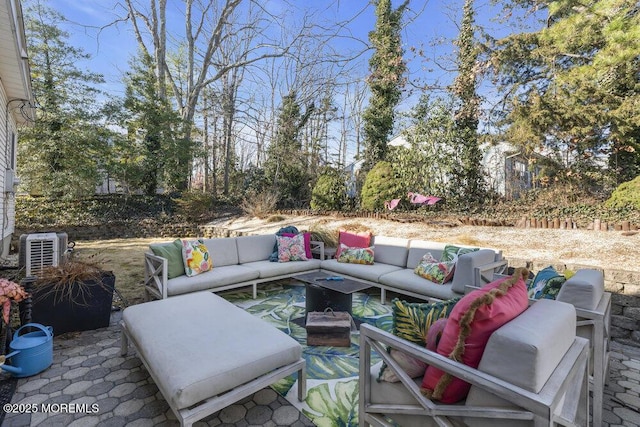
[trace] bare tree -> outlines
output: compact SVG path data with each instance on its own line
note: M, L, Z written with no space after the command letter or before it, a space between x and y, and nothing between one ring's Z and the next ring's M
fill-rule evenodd
M280 57L286 54L295 40L304 34L305 26L292 36L288 36L288 32L270 30L276 25L284 29L283 18L269 13L255 0L184 0L184 42L186 54L186 85L182 88L177 77L167 63L167 39L166 0L125 0L129 18L132 24L138 43L155 61L156 72L160 83L159 92L162 97L167 97L166 84L171 86L179 112L184 121L184 138L190 140L197 105L203 88L220 79L232 70L272 57ZM223 63L216 60L224 41L233 37L245 37L255 41L246 45L244 54L238 55L235 62ZM242 6L247 6L241 13L234 13ZM183 165L186 171L189 165Z

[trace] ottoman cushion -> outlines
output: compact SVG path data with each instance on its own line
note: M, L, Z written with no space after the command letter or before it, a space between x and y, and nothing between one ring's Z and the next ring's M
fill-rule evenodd
M150 370L155 374L156 382L163 395L178 409L186 408L208 398L218 395L257 378L275 369L298 361L301 356L301 346L296 341L274 327L239 308L222 298L210 292L200 292L141 304L126 308L123 313L123 320L127 330Z

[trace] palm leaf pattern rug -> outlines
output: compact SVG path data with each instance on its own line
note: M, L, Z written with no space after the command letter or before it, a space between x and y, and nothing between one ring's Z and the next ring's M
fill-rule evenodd
M358 406L359 336L357 332L351 334L351 347L306 346L306 330L292 321L305 315L305 286L294 281L283 280L259 288L257 299L253 299L250 291L235 291L220 293L223 297L254 315L272 324L298 341L302 346L307 365L307 396L304 402L297 401L297 375L293 375L276 383L272 387L292 404L300 410L319 427L354 427L358 425ZM380 303L379 293L354 293L353 298L353 316L357 319L388 331L392 328L391 308ZM372 362L377 362L380 358L373 353Z

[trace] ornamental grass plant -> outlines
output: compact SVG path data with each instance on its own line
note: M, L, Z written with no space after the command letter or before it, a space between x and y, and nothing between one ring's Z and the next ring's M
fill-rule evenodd
M91 287L96 286L104 287L103 278L106 273L103 262L94 255L83 259L73 257L68 259L64 259L58 266L50 266L43 269L36 279L31 282L31 289L37 299L42 300L53 296L54 305L68 299L72 304L85 306L89 305L90 291Z

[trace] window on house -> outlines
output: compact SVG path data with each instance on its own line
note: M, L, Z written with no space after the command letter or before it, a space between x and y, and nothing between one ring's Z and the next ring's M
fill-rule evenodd
M516 176L520 178L523 178L526 174L526 166L524 162L518 161L516 160L514 163L514 171Z

